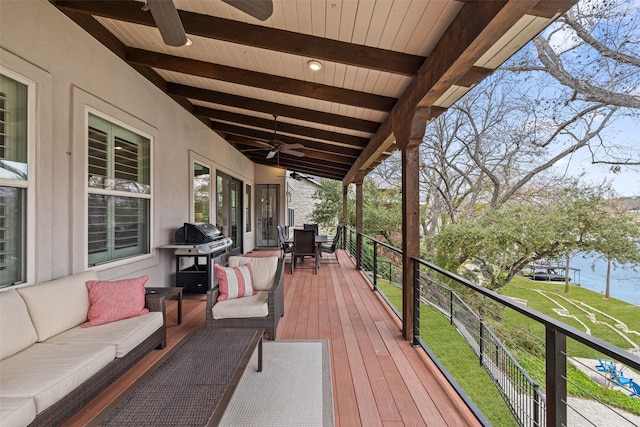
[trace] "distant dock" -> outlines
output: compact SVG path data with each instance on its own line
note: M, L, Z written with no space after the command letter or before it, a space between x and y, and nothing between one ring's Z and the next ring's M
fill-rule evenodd
M538 263L533 263L529 264L523 269L522 274L525 277L535 281L560 282L565 282L566 278L566 264L554 262L542 262ZM569 279L572 284L580 285L580 269L569 266Z

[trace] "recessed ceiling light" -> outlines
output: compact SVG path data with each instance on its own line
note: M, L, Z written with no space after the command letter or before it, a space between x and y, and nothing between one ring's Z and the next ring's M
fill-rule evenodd
M313 71L318 71L322 68L322 64L319 62L315 60L309 60L307 64L309 68Z

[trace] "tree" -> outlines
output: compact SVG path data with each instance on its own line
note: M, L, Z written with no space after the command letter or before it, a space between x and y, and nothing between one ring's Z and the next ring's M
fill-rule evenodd
M313 221L326 227L331 227L342 221L342 182L323 178L315 192L314 198L322 202L315 204L311 217Z
M486 286L492 289L498 289L506 284L527 265L542 259L558 259L573 251L608 251L626 261L640 260L639 230L633 219L625 215L612 215L610 207L603 199L601 189L573 187L562 191L548 205L536 205L521 203L505 203L498 209L491 209L481 217L451 225L430 239L435 251L437 264L452 271L458 271L463 264L470 263L478 266L488 281ZM612 227L617 227L621 232L612 232Z
M558 162L588 148L614 119L617 109L608 105L567 101L570 95L548 90L548 86L503 69L497 72L451 107L426 129L424 142L421 146L421 179L429 193L431 222L445 214L451 223L469 219L477 213L478 205L494 209L515 198L545 198L559 186L566 185L566 179L551 172Z
M556 21L552 27L535 38L530 49L525 49L517 60L509 64L506 68L525 74L540 72L552 78L564 88L564 92L571 94L569 102L608 105L620 115L627 115L637 120L640 106L640 96L638 90L640 85L640 5L636 2L629 2L625 0L583 0ZM589 145L593 163L612 164L612 172L619 172L621 166L640 166L639 156L628 148L613 147L611 140Z
M605 299L610 299L610 275L612 266L615 267L615 264L625 264L630 263L633 265L640 266L640 223L627 213L615 207L615 205L610 205L607 210L603 213L604 219L598 223L598 229L594 231L593 239L588 248L593 252L600 254L607 262L607 268L605 288Z
M368 177L363 181L363 233L373 236L383 235L388 242L392 242L392 234L401 228L401 193L395 188L379 189L374 180ZM322 179L314 197L321 201L316 204L312 213L312 219L322 225L327 226L334 226L342 217L342 182L326 179ZM351 186L348 193L348 216L350 224L355 224L355 195Z

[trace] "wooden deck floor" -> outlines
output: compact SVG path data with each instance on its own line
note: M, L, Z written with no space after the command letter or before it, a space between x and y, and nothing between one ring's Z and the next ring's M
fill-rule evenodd
M341 265L323 263L316 276L311 269L297 269L292 276L287 268L285 276L285 315L278 326L277 339L328 339L330 344L336 426L398 426L403 425L456 426L481 425L433 364L420 349L415 349L402 337L400 322L371 288L345 252L339 251ZM69 421L66 425L73 426L86 424L191 330L204 326L205 297L201 295L188 295L183 300L183 324L176 325L176 303L168 300L168 345L165 350L152 352ZM254 251L250 256L266 256L278 254L270 251Z

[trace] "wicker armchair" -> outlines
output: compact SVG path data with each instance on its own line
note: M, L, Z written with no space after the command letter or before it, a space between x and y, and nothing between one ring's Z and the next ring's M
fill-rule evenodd
M278 322L284 313L284 259L276 257L241 257L235 256L229 258L229 267L250 263L252 268L253 284L257 295L231 300L218 302L219 290L217 286L207 292L206 323L206 328L263 328L267 333L270 340L275 340Z

